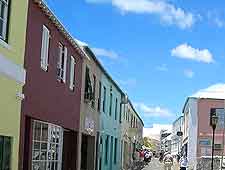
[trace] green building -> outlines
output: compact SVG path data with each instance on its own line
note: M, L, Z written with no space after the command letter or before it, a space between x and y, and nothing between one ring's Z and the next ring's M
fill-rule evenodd
M0 169L8 169L17 170L18 168L19 142L20 124L21 102L24 97L22 93L22 88L25 82L25 71L23 67L24 60L25 46L26 29L27 21L27 14L28 0L0 0L0 63L0 92L1 96L0 103Z

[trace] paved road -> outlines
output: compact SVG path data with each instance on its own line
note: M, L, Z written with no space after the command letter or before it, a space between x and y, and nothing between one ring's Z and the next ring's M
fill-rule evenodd
M152 162L150 162L148 166L147 166L142 170L164 170L163 164L158 161L158 159L153 159ZM177 169L173 167L172 170L177 170Z

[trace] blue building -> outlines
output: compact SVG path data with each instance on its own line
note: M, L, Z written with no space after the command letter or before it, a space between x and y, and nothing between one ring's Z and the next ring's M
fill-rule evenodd
M99 139L99 146L98 150L99 150L98 158L97 163L98 161L98 170L119 170L121 167L121 100L123 95L124 95L120 88L117 85L107 73L103 70L104 72L102 75L101 83L100 88L101 103L100 107L99 134L98 133Z

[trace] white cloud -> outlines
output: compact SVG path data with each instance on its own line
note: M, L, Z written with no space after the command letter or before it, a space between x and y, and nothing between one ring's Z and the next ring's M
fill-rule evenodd
M111 59L118 59L119 57L119 55L115 52L111 50L107 50L102 48L92 48L92 50L94 53L94 54L98 56L107 57Z
M207 63L211 63L215 60L213 60L213 56L208 49L198 49L194 48L189 45L185 43L183 44L182 44L171 50L171 55L179 58L188 59L197 61Z
M170 111L169 109L163 108L159 106L151 107L148 106L143 103L136 103L134 104L137 109L138 110L142 113L143 113L145 117L172 117L173 115Z
M156 70L164 72L168 71L168 68L166 64L163 64L158 66L157 65Z
M152 124L154 125L150 128L144 128L143 131L143 136L146 137L144 136L148 137L158 140L160 139L160 132L161 130L165 130L172 131L172 125L168 124Z
M202 89L193 94L191 97L204 98L212 98L221 99L225 99L225 84L219 83L217 84L215 84L208 87L209 88Z
M163 22L170 25L174 24L175 25L182 29L190 28L196 21L197 18L191 13L187 12L180 8L176 8L173 4L160 0L86 0L86 2L91 3L111 3L111 5L117 8L124 13L128 13L145 14L153 14L159 16L162 22Z
M184 75L189 78L193 78L195 74L192 70L188 69L184 70Z

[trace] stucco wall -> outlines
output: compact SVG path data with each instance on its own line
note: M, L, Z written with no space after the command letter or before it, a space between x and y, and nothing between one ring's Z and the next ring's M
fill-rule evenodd
M8 41L7 43L0 41L0 54L2 58L0 65L0 79L1 89L0 91L1 95L0 106L1 110L0 115L1 116L0 123L0 135L9 136L13 137L11 164L11 169L16 170L18 169L18 162L19 144L20 124L21 102L21 98L16 95L22 93L22 86L24 82L25 74L23 67L24 60L25 42L26 26L27 20L27 16L28 0L22 0L18 1L16 0L12 0L10 8L10 15L8 35Z
M100 131L103 139L102 152L103 153L102 158L102 169L107 170L117 170L121 167L120 162L121 164L120 151L121 142L120 135L121 137L120 130L119 113L120 109L119 105L121 102L121 94L108 78L103 74L102 77L102 103L103 101L104 90L103 89L105 85L106 89L106 96L105 112L101 111L104 110L101 108L100 119ZM110 152L108 152L109 160L107 166L104 161L105 159L105 143L106 137L108 134L109 135L111 139L111 136L118 139L117 152L117 162L115 165L114 163L110 156ZM112 113L111 117L109 114L110 98L110 87L112 86L113 99L112 106ZM117 115L117 120L115 120L115 114L114 110L115 106L115 97L117 97L118 101L118 105L117 110L118 108ZM109 139L109 146L108 151L110 151L111 144ZM112 162L112 166L110 166L110 159ZM113 155L115 154L113 150ZM103 107L103 103L102 105L101 107ZM115 147L113 144L113 148Z

